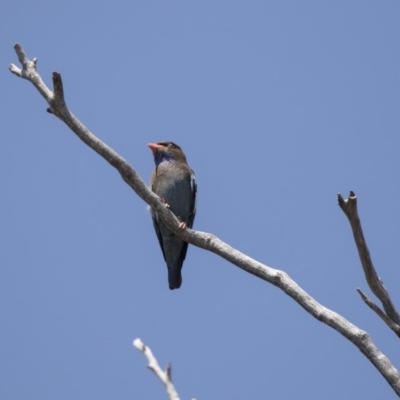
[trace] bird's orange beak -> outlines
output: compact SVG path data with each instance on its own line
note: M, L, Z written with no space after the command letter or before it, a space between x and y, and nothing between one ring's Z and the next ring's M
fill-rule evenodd
M150 143L149 142L148 147L154 152L158 150L164 146L161 146L161 145L154 143Z

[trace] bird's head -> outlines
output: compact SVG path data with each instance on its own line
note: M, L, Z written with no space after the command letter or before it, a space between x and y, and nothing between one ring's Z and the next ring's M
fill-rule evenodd
M182 150L179 146L172 142L166 142L152 143L148 143L148 147L152 150L156 166L158 166L161 162L166 161L182 161L186 163L186 158Z

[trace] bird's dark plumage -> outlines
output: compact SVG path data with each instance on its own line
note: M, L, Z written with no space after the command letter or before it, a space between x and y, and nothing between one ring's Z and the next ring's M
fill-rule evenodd
M179 218L183 225L192 228L195 216L197 187L194 174L187 163L186 157L179 146L171 142L159 142L158 144L151 143L147 146L152 150L156 167L152 175L150 182L151 190L157 194L169 207L172 212ZM162 220L152 211L153 224L159 241L164 258L168 268L168 274L169 288L172 290L180 287L182 282L181 272L182 266L186 256L188 244L168 230Z

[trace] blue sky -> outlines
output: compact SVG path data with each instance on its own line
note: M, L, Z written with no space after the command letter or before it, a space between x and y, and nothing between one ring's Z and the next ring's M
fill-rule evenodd
M162 366L172 362L174 382L182 399L299 399L397 398L383 378L352 344L313 318L278 289L251 276L210 253L190 246L184 266L182 289L169 291L166 269L146 206L126 185L115 170L79 140L59 120L45 112L46 104L31 84L12 75L6 68L17 60L12 46L19 41L30 57L38 57L38 71L49 86L52 70L62 73L68 106L92 132L127 159L147 182L154 165L147 143L170 139L182 146L197 177L199 194L195 228L212 233L238 249L272 267L284 270L312 296L371 334L374 342L399 369L398 339L361 301L355 289L359 286L369 294L347 220L336 203L336 194L354 190L358 196L360 215L373 260L398 309L400 305L399 235L400 17L399 1L164 1L60 2L21 0L3 5L0 20L1 147L0 174L2 189L0 236L2 241L0 287L2 326L0 337L0 399L166 399L163 387L146 367L146 360L131 344L137 336L150 345Z

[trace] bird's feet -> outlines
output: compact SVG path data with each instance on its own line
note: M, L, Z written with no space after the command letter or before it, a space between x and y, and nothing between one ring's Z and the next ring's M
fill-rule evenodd
M180 217L178 215L177 219L178 218L180 222L179 225L179 229L184 229L188 226L187 225L186 223L181 221ZM169 209L170 207L168 203L166 203L165 199L161 197L160 198L161 202L165 205L165 207Z
M186 224L185 222L180 222L179 227L179 229L185 229L187 225Z
M179 225L179 229L183 229L182 230L186 228L187 224L186 223L181 221L180 217L179 216L177 217L180 222Z
M160 197L161 202L164 203L165 207L169 209L170 207L168 203L166 202L164 198Z

